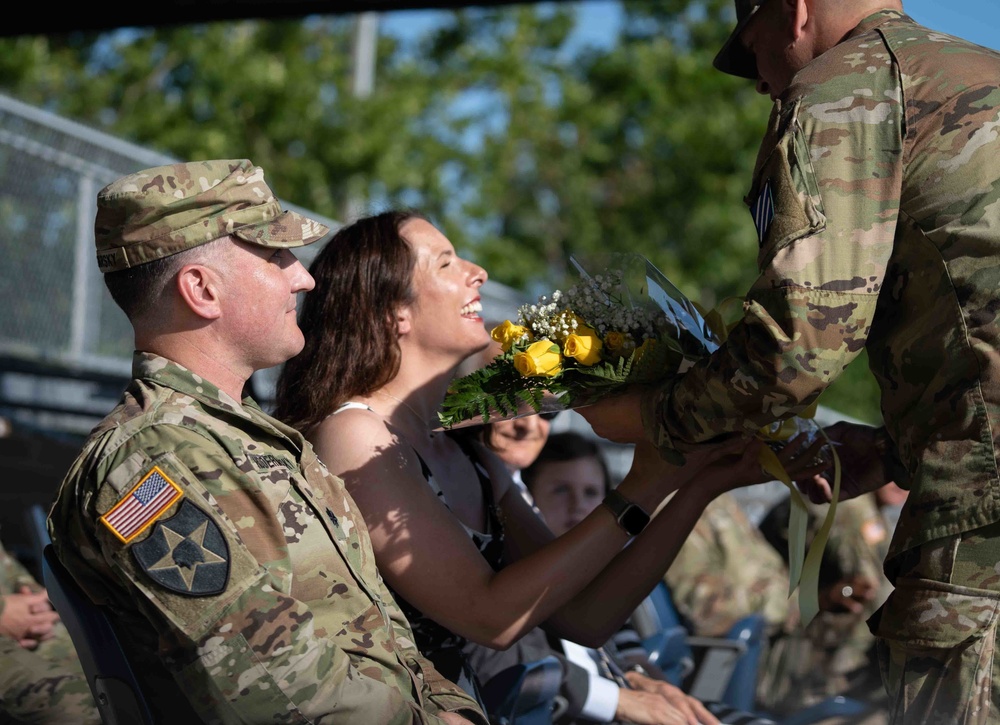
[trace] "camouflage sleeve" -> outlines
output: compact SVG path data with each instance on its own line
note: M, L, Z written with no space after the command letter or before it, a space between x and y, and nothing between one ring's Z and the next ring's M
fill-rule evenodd
M412 635L404 614L399 608L387 587L380 578L380 596L386 604L397 642L402 650L407 664L413 671L421 673L424 701L431 705L426 709L432 712L444 711L459 713L466 719L478 725L489 725L488 719L484 717L477 701L460 687L440 674L429 660L420 653L412 639Z
M777 101L762 145L748 201L759 238L758 277L745 299L743 317L720 349L644 402L643 419L649 438L667 452L733 432L753 432L777 420L788 418L806 409L864 348L892 248L898 213L902 174L902 116L900 86L887 57L872 50L872 57L851 60L858 69L879 68L878 72L849 74L806 88L792 88L787 103Z
M358 668L343 646L352 641L363 649L372 635L366 627L382 618L376 604L357 594L356 583L329 584L331 606L340 607L335 621L347 631L329 632L310 605L287 594L290 572L282 552L287 543L281 527L272 525L271 493L245 478L221 450L215 454L178 428L173 435L161 425L156 433L137 434L97 472L96 495L84 503L82 532L70 531L66 541L94 541L99 565L107 578L116 579L160 636L162 658L205 721L258 722L266 712L269 722L443 723L389 681L377 657L393 660L392 650L373 652L370 667ZM155 519L164 525L156 530L131 500L133 495L144 499L156 495L169 504ZM133 505L126 519L115 515L117 505ZM81 552L85 560L96 555Z

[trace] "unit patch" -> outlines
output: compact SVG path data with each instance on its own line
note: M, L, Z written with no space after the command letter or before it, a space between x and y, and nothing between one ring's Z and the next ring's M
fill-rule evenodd
M204 511L185 499L174 516L156 523L152 533L147 539L133 546L131 552L140 568L155 582L176 593L188 596L212 596L223 592L227 585L230 567L230 554L228 545L219 527Z
M159 515L165 511L183 495L181 488L167 477L158 467L153 467L113 508L101 517L100 521L123 543L127 543L153 523Z

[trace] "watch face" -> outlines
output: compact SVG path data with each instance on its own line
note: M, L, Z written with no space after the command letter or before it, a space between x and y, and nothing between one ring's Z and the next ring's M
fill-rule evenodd
M638 507L634 505L627 508L623 513L620 520L622 525L625 530L632 534L639 534L649 522L649 516Z

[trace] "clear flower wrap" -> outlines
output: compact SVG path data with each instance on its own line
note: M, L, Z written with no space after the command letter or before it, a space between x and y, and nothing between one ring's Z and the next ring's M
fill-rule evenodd
M721 346L732 324L725 315L730 300L711 310L703 312L642 255L617 254L600 263L601 273L592 275L575 259L571 260L581 280L564 291L557 290L519 308L517 322L507 320L490 332L504 351L488 364L452 382L439 414L439 421L447 429L540 413L579 408L633 385L660 383L683 374L695 363ZM800 586L799 604L804 624L818 613L818 582L819 564L833 518L835 504L831 505L826 518L807 555L805 546L808 517L805 502L773 451L802 431L812 438L825 434L808 412L760 430L759 435L771 446L762 451L760 465L788 487L792 502L789 524L789 595ZM839 462L832 447L828 447L835 467L834 502L839 490Z

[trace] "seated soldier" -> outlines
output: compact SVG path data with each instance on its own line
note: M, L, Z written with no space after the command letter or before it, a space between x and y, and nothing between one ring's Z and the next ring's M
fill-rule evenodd
M875 640L865 620L885 602L892 589L882 567L893 529L892 512L907 498L907 491L890 482L873 492L839 503L820 567L821 611L800 636L785 670L784 682L774 682L773 687L792 692L812 693L806 703L826 694L846 694L881 706L886 698L876 658ZM760 525L761 532L778 551L787 553L789 501L785 500L770 511ZM807 501L809 512L809 541L813 538L825 519L828 506Z
M180 163L125 176L97 194L97 261L113 298L126 313L135 333L134 377L118 406L95 429L62 484L48 521L55 553L93 601L111 608L156 713L166 722L465 723L487 723L475 699L443 678L415 648L411 629L377 572L368 529L341 480L331 475L300 433L265 413L244 391L251 374L296 356L305 343L296 319L297 294L312 289L314 280L289 249L322 239L329 230L317 222L281 208L258 168L245 159ZM169 692L171 681L180 685L182 697Z
M68 722L83 725L99 725L101 721L90 690L69 635L49 603L45 589L40 586L23 565L0 544L0 722L45 725L63 725Z
M664 577L677 609L694 635L723 637L737 621L753 613L760 613L766 621L769 644L763 656L757 692L758 708L776 714L789 713L836 694L849 694L850 684L839 671L849 659L834 650L853 651L859 638L869 644L871 635L858 629L871 607L880 574L869 566L835 571L826 567L821 579L819 595L821 612L807 628L801 626L796 598L788 596L788 565L781 552L787 553L787 543L771 542L747 517L736 496L724 493L708 506ZM788 523L788 509L774 510L772 521ZM865 693L877 699L877 693Z

